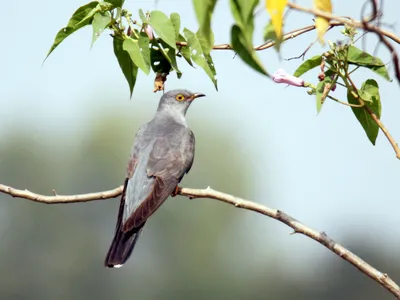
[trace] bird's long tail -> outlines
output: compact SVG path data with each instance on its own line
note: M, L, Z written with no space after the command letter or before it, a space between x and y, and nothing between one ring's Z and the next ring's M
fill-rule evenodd
M132 229L132 230L125 232L122 230L123 224L123 212L125 200L125 193L128 179L127 181L126 179L122 195L116 227L115 234L108 252L105 261L105 266L109 268L118 268L122 266L127 260L130 256L137 241L143 229L145 222L138 227Z

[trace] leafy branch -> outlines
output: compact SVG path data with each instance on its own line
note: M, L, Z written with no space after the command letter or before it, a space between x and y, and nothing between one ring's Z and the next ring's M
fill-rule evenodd
M188 197L189 199L206 198L217 200L234 206L238 208L244 209L256 212L282 222L294 230L293 234L297 233L302 234L314 240L357 268L363 273L371 278L381 285L400 300L400 287L385 273L383 273L372 266L352 252L328 237L326 233L315 230L280 210L275 209L247 200L228 194L214 190L209 187L205 189L180 188L177 189L177 195ZM41 203L50 204L62 204L103 200L117 197L121 195L123 189L122 185L112 190L86 194L76 195L59 195L53 190L53 196L40 195L27 190L21 190L0 184L0 192L14 197L21 198Z
M382 106L380 96L378 83L373 79L369 79L365 81L360 89L358 89L351 78L353 73L360 68L364 68L368 69L387 80L391 81L385 65L381 60L358 48L354 44L355 38L357 31L352 27L345 25L342 33L349 38L351 42L346 44L340 41L336 43L329 42L330 50L315 56L307 60L300 65L294 73L294 78L298 77L315 68L320 67L321 71L318 77L319 82L316 86L310 83L304 83L300 86L310 87L308 94L312 95L316 95L316 102L317 112L320 112L326 98L330 99L338 103L351 107L352 111L364 130L370 141L374 146L378 135L379 129L383 132L394 150L397 158L400 159L400 148L380 119ZM340 101L335 97L330 94L335 91L337 84L343 87L347 90L347 102ZM296 79L292 79L284 82L293 85ZM348 69L352 66L356 67L351 71Z
M372 15L364 18L360 21L351 18L332 15L332 6L329 0L316 0L314 8L303 7L297 4L283 0L275 1L266 1L266 9L271 18L264 31L264 43L258 46L253 46L254 21L259 0L230 0L231 10L235 23L231 29L231 44L214 44L214 37L211 26L213 13L217 0L192 0L200 28L195 32L185 28L181 29L181 21L178 13L173 13L168 16L157 10L144 13L140 8L135 21L131 12L123 7L125 1L119 0L93 1L77 9L66 26L58 32L48 55L67 37L84 26L92 25L93 31L91 46L106 29L112 31L114 54L129 85L131 97L137 80L139 70L148 76L152 70L155 74L154 91L164 90L164 84L169 74L175 72L180 79L182 75L179 65L183 60L191 66L195 64L203 69L217 90L216 70L211 54L211 50L233 50L249 66L262 75L270 76L255 52L273 47L278 51L284 42L316 29L318 34L318 38L323 44L325 32L336 27L344 27L342 33L350 39L350 43L339 41L334 43L329 41L331 49L316 57L311 58L299 66L294 75L298 77L324 62L327 67L320 75L320 81L316 86L308 84L311 89L309 93L317 96L317 109L319 113L326 98L350 107L361 124L372 144L375 144L379 129L383 131L396 153L397 158L400 158L400 150L393 138L380 120L381 106L378 83L374 83L376 88L371 98L365 99L354 90L354 85L344 83L352 73L359 71L359 67L367 68L390 81L386 65L379 59L355 47L357 29L377 34L380 40L389 50L391 54L397 80L400 84L400 65L398 55L388 39L400 44L400 37L374 24L381 14L376 1L370 1L372 8ZM283 34L284 9L308 13L316 17L315 24L293 30ZM348 91L348 101L344 102L331 95L337 84L344 86ZM346 73L342 67L351 64L357 67ZM316 43L314 42L299 56L304 58L307 51ZM371 100L379 111L375 111L371 104L363 105ZM361 104L358 99L363 99Z

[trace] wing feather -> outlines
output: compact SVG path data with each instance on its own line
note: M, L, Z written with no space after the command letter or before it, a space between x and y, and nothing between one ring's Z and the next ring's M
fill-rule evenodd
M123 230L128 231L143 224L161 205L172 193L182 178L189 170L193 162L194 154L194 136L189 128L179 125L179 127L165 135L157 138L152 146L148 156L147 164L145 163L147 179L152 182L148 187L149 191L145 197L135 202L134 209L130 211L129 216L124 223ZM139 162L138 166L136 167L135 172L140 172L139 175L143 177L142 171L144 164ZM132 179L135 180L135 173Z

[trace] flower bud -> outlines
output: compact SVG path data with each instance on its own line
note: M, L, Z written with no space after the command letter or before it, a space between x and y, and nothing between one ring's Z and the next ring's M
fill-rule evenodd
M144 29L144 30L150 39L151 41L154 38L153 31L152 27L150 25L146 25Z
M304 85L304 80L303 80L300 78L294 76L287 73L282 69L278 69L272 76L273 81L277 83L285 83L289 85L301 87L305 86Z

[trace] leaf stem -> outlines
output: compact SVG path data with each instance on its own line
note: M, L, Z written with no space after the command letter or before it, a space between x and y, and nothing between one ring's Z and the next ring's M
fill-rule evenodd
M327 95L327 97L334 101L346 106L353 107L363 107L363 105L359 104L352 104L345 102L341 101L334 97L329 95Z

